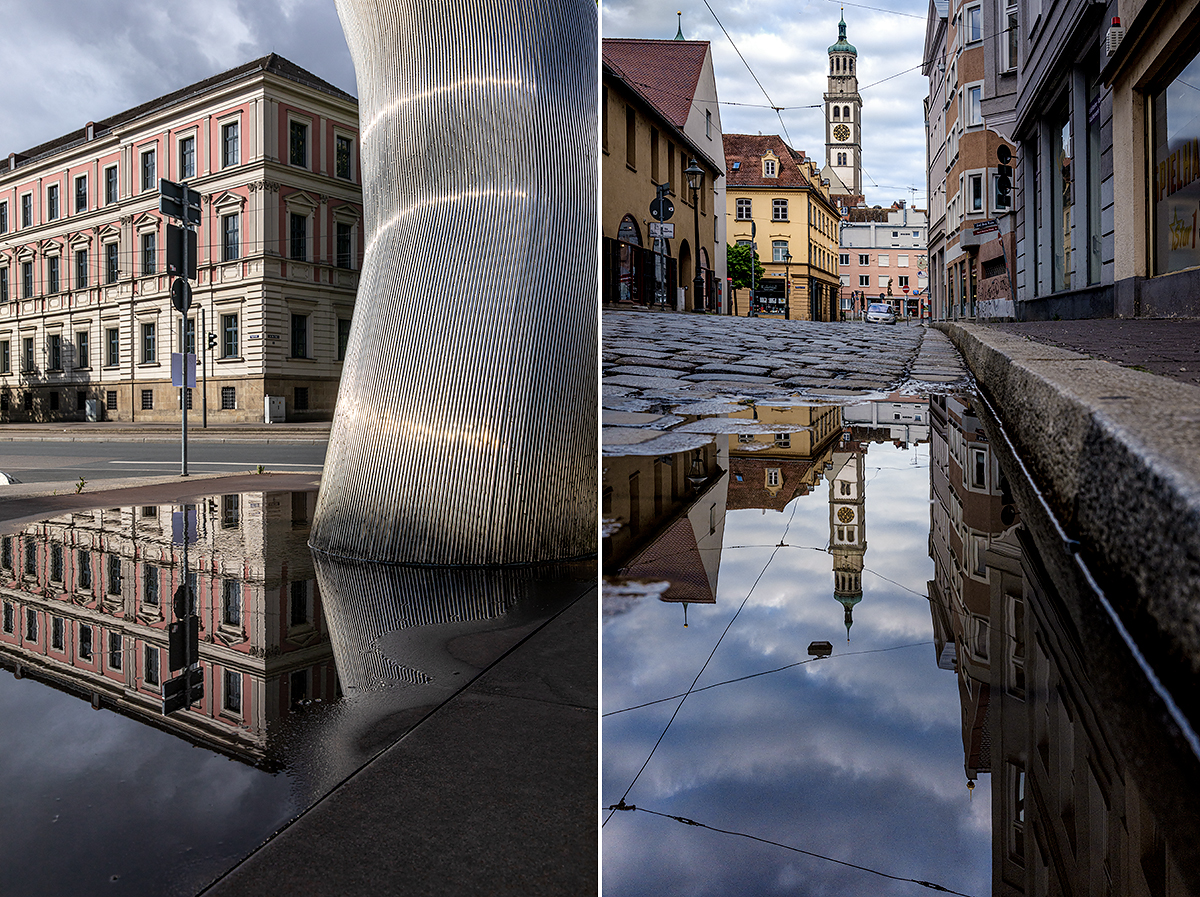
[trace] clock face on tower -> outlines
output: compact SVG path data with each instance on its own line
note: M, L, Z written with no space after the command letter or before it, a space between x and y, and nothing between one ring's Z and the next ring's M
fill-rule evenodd
M834 129L833 133L836 139L840 141L844 141L848 139L851 133L849 128L844 124L839 124Z

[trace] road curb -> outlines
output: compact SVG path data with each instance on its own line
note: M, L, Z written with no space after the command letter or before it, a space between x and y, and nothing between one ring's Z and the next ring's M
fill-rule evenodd
M1005 430L1060 523L1127 626L1145 645L1174 692L1200 676L1200 450L1200 391L1198 387L1115 365L982 324L939 323L964 357L981 390L1001 416Z

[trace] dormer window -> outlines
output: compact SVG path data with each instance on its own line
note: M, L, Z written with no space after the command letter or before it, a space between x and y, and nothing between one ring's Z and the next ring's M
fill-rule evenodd
M734 171L738 171L740 168L740 161L733 161L731 164L731 169Z
M774 178L777 177L777 163L775 159L771 158L765 158L763 161L763 173L764 177Z

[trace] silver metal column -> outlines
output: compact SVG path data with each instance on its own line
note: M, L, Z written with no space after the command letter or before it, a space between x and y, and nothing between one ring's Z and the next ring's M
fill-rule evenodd
M366 245L357 302L311 539L312 546L331 555L397 563L444 565L495 565L546 561L595 553L597 325L597 10L593 0L482 0L457 6L423 0L336 0L358 78Z

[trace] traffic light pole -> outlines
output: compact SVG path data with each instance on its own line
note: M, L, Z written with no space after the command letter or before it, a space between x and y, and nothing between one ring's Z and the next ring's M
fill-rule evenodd
M206 326L205 308L201 304L200 311L200 333L204 340L198 347L200 351L201 378L202 382L202 428L207 428L207 369L206 362L208 351L208 336Z

